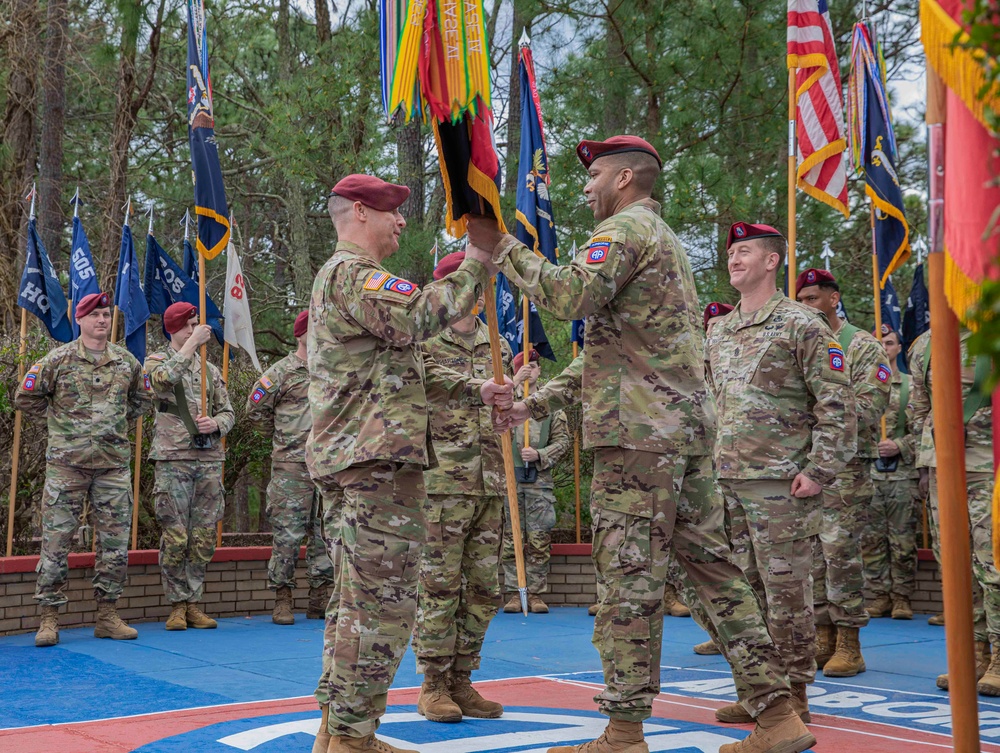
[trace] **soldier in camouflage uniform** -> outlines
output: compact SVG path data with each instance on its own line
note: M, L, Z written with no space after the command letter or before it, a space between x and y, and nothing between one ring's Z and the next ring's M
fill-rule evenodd
M504 712L501 704L483 699L470 683L471 672L479 669L481 649L489 623L498 611L500 598L499 567L505 493L504 469L499 437L493 432L490 409L482 405L468 407L434 401L430 402L430 435L438 465L423 474L427 497L424 507L427 534L421 553L413 643L418 673L424 676L416 710L431 721L454 722L464 717L497 718ZM488 328L475 314L470 314L422 345L422 351L440 365L476 379L484 380L493 375ZM432 275L438 281L459 268L466 255L461 251L443 257ZM508 343L500 338L505 373L510 377L512 356Z
M484 222L470 222L470 240L478 246L491 248L508 278L535 302L565 321L588 317L584 351L561 375L499 417L499 428L518 425L530 416L539 419L582 399L584 443L596 451L591 494L594 560L601 598L593 639L603 662L606 687L595 699L611 721L599 739L577 746L553 748L552 753L640 753L647 750L641 722L650 716L653 698L659 693L663 593L671 547L692 581L720 637L737 680L747 689L741 699L758 724L749 738L721 748L722 753L747 753L780 748L791 753L809 748L815 741L791 705L784 663L766 629L755 593L733 561L721 525L708 533L700 528L703 520L722 508L710 455L715 404L705 382L703 340L698 318L700 310L689 260L675 235L659 216L660 205L650 198L661 164L654 148L642 139L622 135L603 142L583 141L576 151L591 176L583 192L599 223L588 245L570 264L555 267L510 236L501 236Z
M155 393L157 410L150 459L155 461L154 504L157 519L162 528L159 559L166 594L173 607L166 624L166 630L211 629L217 627L216 621L204 614L198 603L202 599L206 567L214 555L216 544L216 526L224 511L222 468L226 453L221 440L234 426L235 416L219 369L209 362L207 378L207 415L202 415L200 346L208 341L212 333L210 326L198 324L197 310L192 304L178 302L168 307L163 316L164 327L171 340L166 350L147 356L146 367Z
M837 677L853 676L866 670L859 639L859 629L868 624L869 616L864 607L864 567L861 547L868 509L874 492L871 471L880 438L880 422L888 403L891 372L884 348L872 335L846 322L837 315L840 299L839 287L833 275L825 270L810 268L798 275L795 294L800 302L824 313L846 358L846 366L855 395L858 426L858 449L850 463L823 492L823 526L818 540L814 545L813 579L817 642L816 660L826 676Z
M977 691L983 696L1000 696L1000 574L993 559L992 542L992 503L994 484L992 410L990 397L981 393L990 373L990 360L987 356L970 357L968 349L969 331L963 330L960 336L960 348L967 497L969 513L973 580L975 602L974 617L974 635L977 659ZM915 384L919 379L921 386L920 394L914 389L914 412L924 415L920 437L920 462L929 468L929 504L936 532L940 530L939 507L934 429L935 417L932 407L924 411L923 400L930 401L932 378L930 358L930 337L920 336L911 347L911 371ZM937 686L943 689L949 688L947 674L938 677Z
M322 538L321 498L309 474L305 461L305 445L313 422L308 401L309 377L306 361L306 339L308 312L303 311L296 317L293 330L298 348L266 371L255 385L246 402L246 415L257 431L273 440L271 478L267 491L267 513L273 533L272 555L268 565L268 587L277 593L271 621L281 625L294 624L292 591L295 587L295 568L301 542L306 538L309 593L307 619L322 619L328 599L327 590L333 579L333 567Z
M363 750L392 751L398 750L373 735L386 708L387 693L409 639L415 613L419 553L426 536L424 467L434 462L428 443L428 400L474 405L482 401L482 383L435 363L431 353L423 357L418 345L469 315L494 270L487 254L473 250L454 273L423 288L383 270L380 263L398 250L398 237L406 224L398 210L410 191L369 176L351 175L336 184L328 206L339 237L335 252L322 268L313 285L308 336L308 362L313 425L305 454L310 473L325 495L343 490L340 596L332 659L317 697L328 701L314 749L338 753ZM502 402L512 402L511 386L485 388L492 401L498 393Z
M730 228L727 245L730 282L742 295L734 312L715 320L707 345L709 376L719 406L718 435L715 445L715 467L727 499L733 556L755 584L766 604L769 629L787 665L799 714L810 719L805 687L815 679L815 631L810 574L814 540L822 528L822 490L845 466L856 450L856 413L844 355L822 314L784 297L776 288L777 271L783 267L786 250L785 239L772 227L739 222ZM722 722L746 721L735 704L715 712Z
M554 487L551 469L572 445L566 417L561 410L540 421L528 419L530 446L524 447L524 427L517 427L512 433L515 466L520 469L518 484L518 503L523 533L525 570L528 595L528 608L533 613L548 613L548 607L539 595L548 591L547 581L551 549L551 531L556 522ZM504 528L503 555L504 582L511 595L504 607L505 613L521 612L520 597L516 591L517 581L513 537L508 525ZM529 364L525 367L523 353L518 353L514 360L514 368L521 375L520 383L528 385L529 391L535 387L539 376L538 351L531 349Z
M41 619L34 643L40 647L58 644L58 609L68 601L62 590L68 579L68 554L88 499L97 536L94 589L99 611L94 633L97 638L135 639L138 632L121 621L114 606L126 582L132 511L132 487L129 469L131 445L128 439L129 423L151 409L152 395L140 364L126 349L108 342L111 319L109 295L102 293L85 296L78 304L74 315L81 329L78 340L55 348L28 370L17 392L14 406L29 416L46 417L48 430L46 477L42 501L42 540L35 597L41 604Z
M879 441L878 451L883 463L874 463L871 470L874 492L862 545L865 570L865 582L876 600L867 610L871 617L882 617L891 612L892 619L912 619L913 613L909 600L914 589L917 564L916 530L917 526L917 487L919 474L913 463L913 436L908 434L907 409L910 393L910 375L899 372L897 362L901 347L899 334L883 325L882 341L892 373L889 405L885 413L886 439Z

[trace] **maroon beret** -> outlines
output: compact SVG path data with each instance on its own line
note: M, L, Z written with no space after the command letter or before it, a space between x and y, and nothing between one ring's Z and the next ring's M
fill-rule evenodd
M440 259L438 264L433 272L433 276L434 280L439 280L457 270L465 258L466 254L465 251L457 251L449 254Z
M809 268L800 273L796 280L796 297L802 288L823 283L835 283L836 279L830 272L823 269Z
M737 222L732 225L728 234L726 248L730 248L736 241L768 237L779 237L784 238L783 234L775 228L768 225L760 224L752 224L744 222Z
M523 351L515 355L513 361L513 367L515 372L519 370L524 364L524 356ZM529 362L537 362L540 358L539 352L534 348L530 351L529 358Z
M331 190L331 194L362 203L377 210L391 212L399 208L411 194L408 187L389 183L373 176L362 174L351 174L340 180Z
M162 318L164 327L168 334L174 334L184 327L191 317L196 315L198 310L194 305L186 302L178 302L170 305L165 311Z
M297 316L294 323L293 332L296 338L301 337L307 333L308 329L309 311L302 311Z
M662 168L662 160L653 146L648 142L636 136L618 135L610 138L605 141L594 141L582 140L577 147L577 156L587 169L599 157L629 152L642 152L653 156L657 161L658 165Z
M705 308L703 316L704 326L707 331L707 324L711 319L725 315L734 310L733 306L728 304L716 302L712 302Z
M75 311L75 319L79 320L82 317L90 313L97 308L110 308L110 296L105 292L89 294L83 297L77 304Z

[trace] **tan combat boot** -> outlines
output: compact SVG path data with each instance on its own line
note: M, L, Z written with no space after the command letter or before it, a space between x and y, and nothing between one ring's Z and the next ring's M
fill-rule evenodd
M588 607L588 615L594 617L592 616L596 616L599 610L599 604L595 604Z
M977 684L977 691L980 695L991 696L1000 696L1000 649L993 651L991 661L986 672L979 680Z
M94 634L95 638L110 638L116 640L131 640L137 638L137 630L129 626L121 620L117 612L115 602L107 601L99 601L97 621L95 625Z
M664 614L675 617L690 617L690 609L678 598L678 594L674 586L668 583L665 586L663 602Z
M976 669L976 675L977 681L983 678L990 666L992 662L989 642L977 641L975 643ZM947 673L938 676L936 680L936 684L938 688L945 690L949 690L949 681Z
M799 716L803 723L807 724L811 723L811 715L808 704L807 687L806 683L792 683L791 688L791 695L790 702L793 709Z
M329 710L329 705L320 706L322 714L320 725L313 745L311 753L327 753L328 748L332 737L328 730Z
M823 667L823 676L834 677L851 677L866 671L866 666L861 651L859 636L859 628L840 626L837 631L836 651L833 656Z
M58 607L54 606L42 606L40 622L35 638L35 643L36 647L47 647L57 645L59 640Z
M938 626L945 626L945 621L944 614L943 613L929 617L927 621L929 625Z
M815 657L818 668L822 669L825 665L832 657L835 651L835 647L837 636L837 627L832 625L816 625L816 632L817 640Z
M648 753L649 749L643 734L642 722L630 722L613 719L609 719L608 726L598 739L573 746L561 746L548 749L548 753Z
M539 595L529 593L527 599L529 612L539 614L545 614L549 613L549 608Z
M442 673L426 671L420 691L417 706L417 712L431 721L452 723L461 721L463 713L461 709L450 696L447 673Z
M750 736L737 742L722 745L719 749L719 753L801 753L816 744L816 739L808 730L787 699L782 698L763 711L757 718L755 727Z
M697 644L692 648L695 654L707 656L710 655L719 655L722 653L719 647L715 644L714 640L709 640L699 644Z
M330 753L420 753L411 749L402 749L391 745L375 737L374 732L364 737L332 736L326 751Z
M520 597L518 593L514 593L505 604L503 608L503 613L517 613L521 612L521 608Z
M868 614L871 618L881 618L886 616L890 611L892 607L892 600L888 594L880 594L866 610Z
M275 603L272 613L272 623L279 625L290 625L294 624L295 620L292 608L292 597L291 590L288 586L277 588Z
M471 672L452 670L448 677L448 685L451 701L460 708L462 715L475 718L499 718L503 713L503 706L499 703L487 700L481 696L471 683Z
M186 612L186 621L188 626L197 629L213 629L217 628L217 621L207 616L200 608L197 603L188 602Z
M186 613L187 611L187 602L177 602L172 604L172 611L166 622L165 630L172 631L187 630L187 625Z
M729 724L752 724L754 720L750 713L743 707L741 703L738 702L721 707L715 711L715 716L718 721Z
M912 620L914 615L908 596L897 596L893 598L891 614L891 618L895 620Z
M318 586L309 588L307 611L306 615L307 619L325 619L325 614L329 599L328 587L324 586Z

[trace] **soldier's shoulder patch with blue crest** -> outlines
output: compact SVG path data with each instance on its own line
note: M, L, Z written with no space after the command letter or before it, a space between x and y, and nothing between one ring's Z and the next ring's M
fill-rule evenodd
M595 264L602 263L608 259L613 238L611 236L601 235L591 239L587 247L585 260L587 264Z
M151 379L146 371L143 371L143 378L144 386L147 391L152 391Z
M261 402L261 400L265 397L267 393L262 387L258 386L254 391L251 396L251 401L256 404Z
M845 369L845 356L843 350L838 342L830 342L828 346L829 363L831 370L843 372Z
M891 375L891 371L888 365L884 364L879 364L876 371L876 377L879 381L883 383L887 382Z

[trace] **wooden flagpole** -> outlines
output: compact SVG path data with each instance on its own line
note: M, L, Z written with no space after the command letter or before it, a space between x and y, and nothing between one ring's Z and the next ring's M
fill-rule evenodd
M875 217L876 209L873 203L869 199L870 209L870 216L872 239L872 264L873 286L875 326L875 333L877 340L881 343L883 338L882 330L880 277L878 266L876 238L875 233ZM880 419L881 441L887 440L886 417L884 413Z
M514 468L512 440L510 431L504 431L500 438L503 456L511 533L514 549L518 591L523 615L528 616L527 600L527 589L522 536L518 502L517 485ZM495 279L491 279L487 286L485 297L485 307L490 340L493 375L496 384L505 384L503 369L495 295Z
M22 425L22 414L21 410L15 410L13 437L11 477L8 504L8 522L6 544L6 557L12 556L18 472L19 466L19 455ZM20 384L24 379L24 359L27 348L27 332L28 322L26 309L22 308L21 313L19 355L18 368Z
M796 125L797 106L796 75L796 68L788 68L788 89L789 99L788 122L788 200L787 263L786 284L789 298L795 300L796 260L795 252L796 246L796 204L797 170Z
M530 329L529 325L530 305L529 299L522 292L523 341L523 365L528 366L532 344L530 338ZM530 420L524 422L523 431L523 447L530 447ZM530 381L526 379L523 384L523 396L527 398L530 392Z
M137 549L138 517L139 507L142 448L143 422L144 416L140 415L137 419L136 424L135 456L133 486L132 534L131 535L131 547L133 550ZM145 326L148 334L148 322Z
M581 486L580 463L580 444L579 427L574 432L574 480L575 502L575 523L576 543L581 544ZM574 361L578 356L579 345L575 339L572 344L572 351Z

